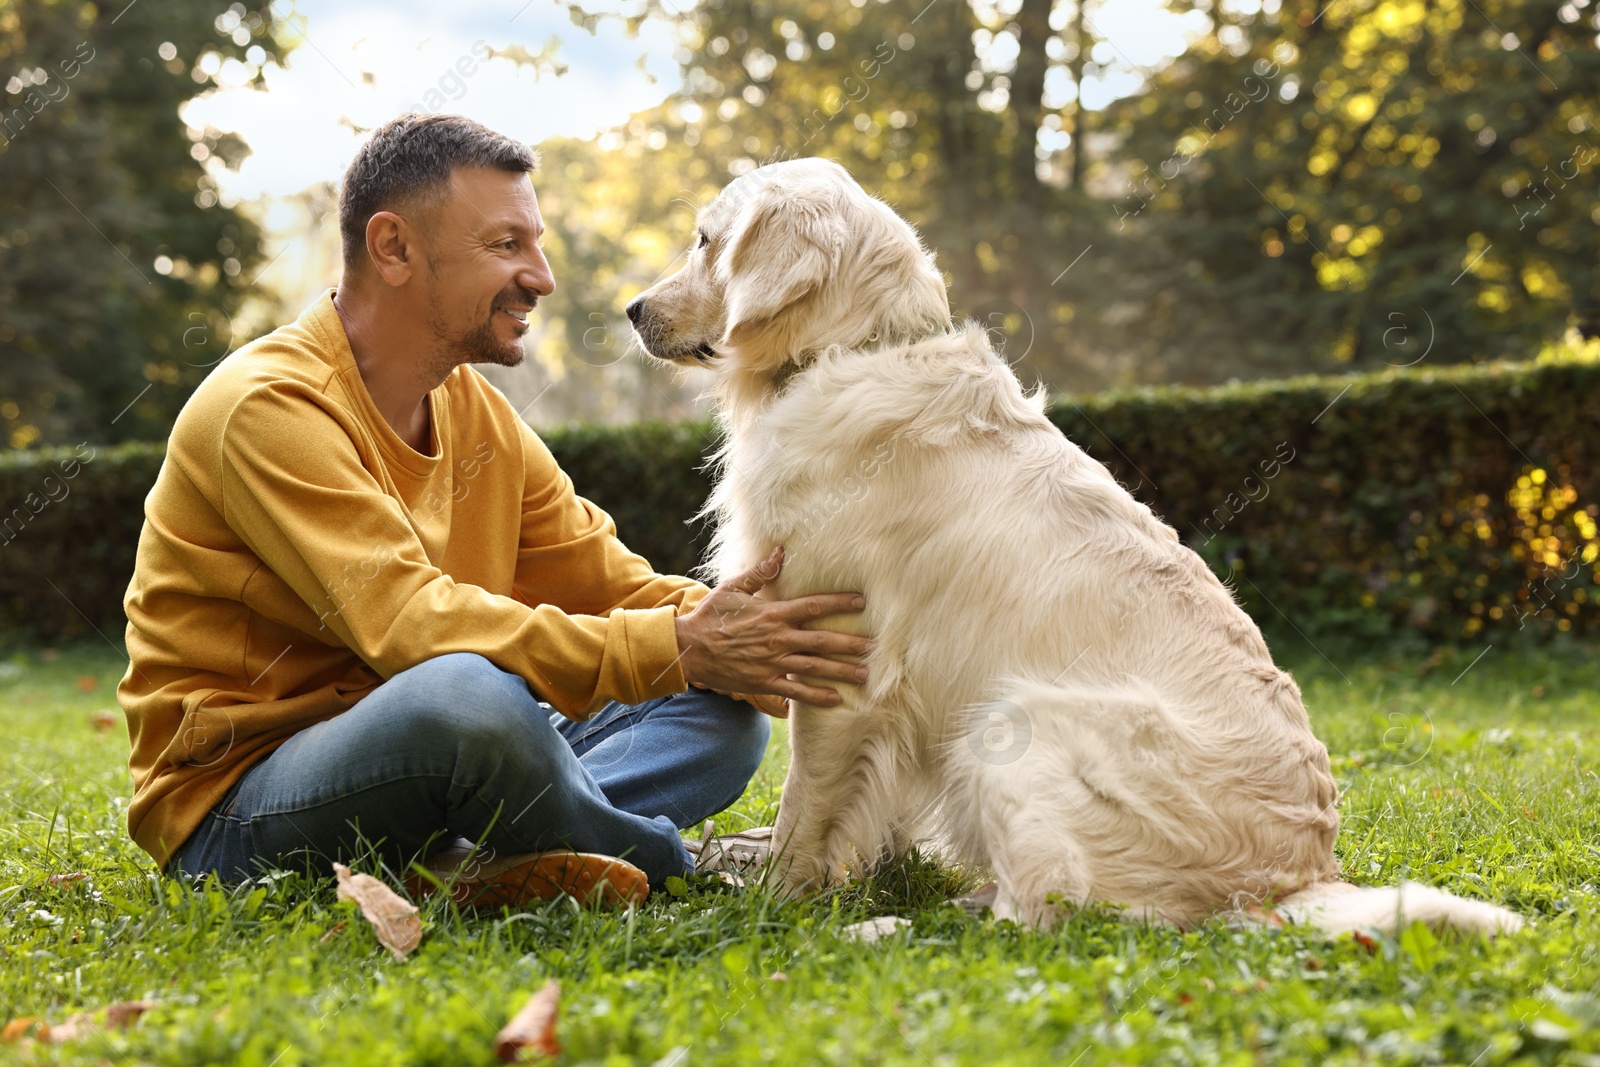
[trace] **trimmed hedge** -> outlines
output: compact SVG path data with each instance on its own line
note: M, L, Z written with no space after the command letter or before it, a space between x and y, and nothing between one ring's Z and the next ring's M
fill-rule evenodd
M1160 389L1056 407L1054 421L1163 516L1235 587L1247 611L1268 630L1288 629L1387 640L1405 633L1446 641L1510 640L1512 634L1593 633L1600 625L1596 604L1600 467L1600 362L1572 361L1406 370L1343 378L1308 378L1205 390Z
M1510 640L1512 635L1592 634L1600 625L1595 597L1600 547L1600 363L1567 361L1400 371L1346 378L1311 378L1201 390L1165 388L1061 402L1052 411L1053 421L1162 515L1236 588L1247 609L1268 629L1389 640L1404 632L1444 641ZM90 636L91 621L111 641L121 638L121 604L142 519L142 503L163 458L162 444L0 453L0 633L50 639ZM703 461L714 440L703 422L578 429L546 434L550 447L581 491L611 512L625 541L663 570L683 573L696 565L708 531L690 522L710 488Z

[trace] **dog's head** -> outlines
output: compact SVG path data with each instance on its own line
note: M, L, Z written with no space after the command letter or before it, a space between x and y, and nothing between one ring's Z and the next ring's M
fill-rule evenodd
M774 163L754 170L733 182L699 215L695 247L682 270L650 288L628 304L627 312L646 351L660 359L685 365L707 365L741 374L756 383L770 382L784 363L803 351L833 345L851 347L918 339L949 326L950 312L943 281L913 229L882 202L868 195L840 165L817 158Z

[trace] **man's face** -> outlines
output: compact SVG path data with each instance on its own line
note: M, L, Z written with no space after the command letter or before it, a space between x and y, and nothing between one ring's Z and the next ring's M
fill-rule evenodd
M549 265L538 243L545 231L530 177L493 168L458 168L452 172L450 198L437 209L427 236L428 271L421 278L426 294L429 326L441 371L462 363L488 363L516 367L524 358L522 338L529 328L526 319L540 297L552 293L555 286Z

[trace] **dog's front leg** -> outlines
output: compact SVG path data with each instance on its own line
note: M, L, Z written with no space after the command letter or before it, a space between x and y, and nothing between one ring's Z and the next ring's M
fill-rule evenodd
M827 813L830 802L827 786L813 770L807 767L806 745L797 741L797 720L805 713L796 705L790 716L792 753L773 834L772 884L783 896L794 897L842 880L845 871L842 862L830 870L826 829Z
M904 750L884 734L894 717L847 704L839 707L819 708L796 704L789 720L792 754L773 837L773 884L787 896L818 890L843 881L848 868L876 863L896 848L902 811L901 771L895 754Z

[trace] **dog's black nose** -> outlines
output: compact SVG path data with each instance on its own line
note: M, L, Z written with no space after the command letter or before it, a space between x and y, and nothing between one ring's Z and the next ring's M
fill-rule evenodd
M643 312L644 306L644 301L642 297L637 297L626 306L626 312L631 323L637 324Z

